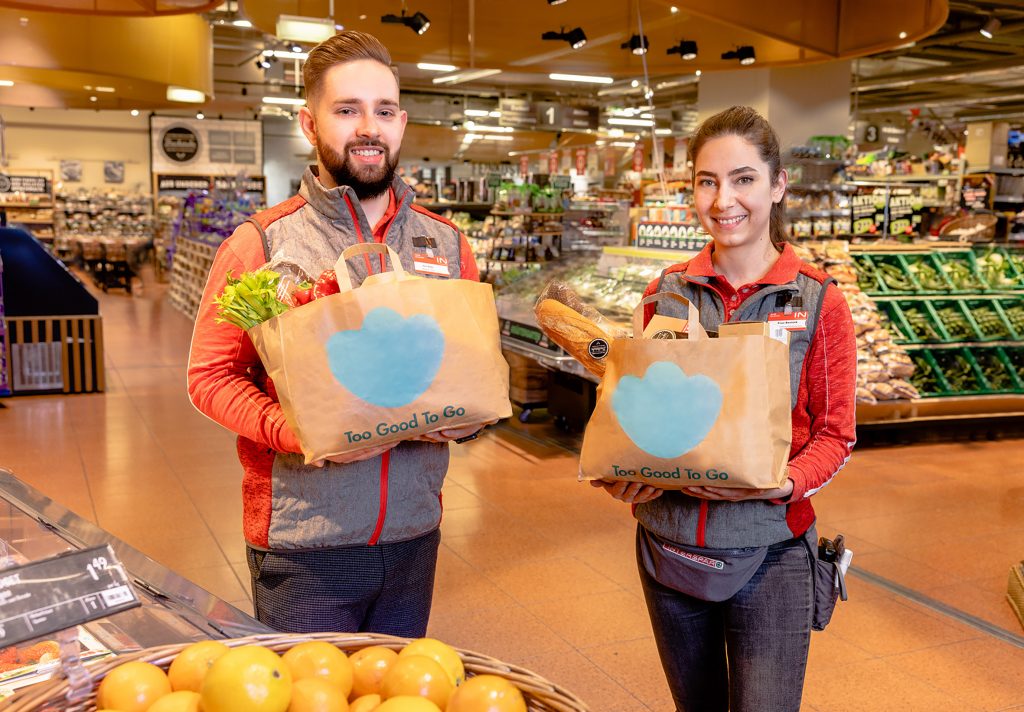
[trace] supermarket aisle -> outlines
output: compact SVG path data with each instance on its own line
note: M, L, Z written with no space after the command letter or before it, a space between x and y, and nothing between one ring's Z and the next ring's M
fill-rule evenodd
M827 632L814 635L804 709L823 712L1024 710L1024 634L1003 598L1009 565L1024 556L1024 440L859 450L838 479L817 497L821 532L844 531L857 554L849 604L842 604ZM454 447L452 471L444 491L445 515L431 634L456 645L526 666L582 695L596 712L664 711L671 709L633 566L633 524L626 507L575 479L574 455L545 441L543 427L516 427L500 428L476 442ZM67 506L237 606L250 608L241 534L240 475L231 436L191 409L183 389L190 323L162 300L162 289L149 284L143 297L99 294L105 321L109 392L99 395L8 399L0 414L0 464Z

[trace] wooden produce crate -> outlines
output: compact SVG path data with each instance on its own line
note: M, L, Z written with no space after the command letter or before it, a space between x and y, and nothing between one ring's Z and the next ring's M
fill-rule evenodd
M97 315L82 316L6 317L6 362L9 370L8 378L13 394L57 392L70 393L101 392L105 390L105 377L102 330L102 317Z

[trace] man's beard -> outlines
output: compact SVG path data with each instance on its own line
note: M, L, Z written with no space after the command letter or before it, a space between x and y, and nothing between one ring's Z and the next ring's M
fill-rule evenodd
M375 198L385 193L393 183L399 156L397 152L392 156L384 142L362 141L347 144L342 155L325 143L317 143L317 154L323 166L330 174L338 186L350 186L360 200ZM352 151L364 147L380 148L383 152L383 160L380 166L358 165L351 153Z

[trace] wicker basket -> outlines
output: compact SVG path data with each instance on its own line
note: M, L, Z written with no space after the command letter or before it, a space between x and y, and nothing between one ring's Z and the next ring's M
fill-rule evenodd
M66 700L69 689L68 680L62 676L22 689L0 704L0 708L14 712L34 712L46 709L68 712L92 712L96 710L95 693L99 683L106 674L122 663L139 660L152 663L166 670L177 655L188 643L150 648L101 660L87 666L93 678L93 690L84 702L70 703ZM478 653L457 649L462 658L468 675L489 674L500 676L515 684L523 693L529 710L539 712L589 712L589 708L577 697L568 691L523 668L505 663ZM313 640L327 641L349 654L363 648L376 645L399 651L410 641L404 638L368 633L343 634L335 633L314 634L265 634L220 641L231 647L254 644L263 646L281 654L298 644Z
M998 219L996 215L988 214L976 214L954 219L940 229L940 236L958 237L961 242L985 242L994 239L996 226Z

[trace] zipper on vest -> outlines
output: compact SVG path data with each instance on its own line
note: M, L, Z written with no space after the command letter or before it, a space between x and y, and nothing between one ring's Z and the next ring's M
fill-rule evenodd
M362 233L358 216L347 194L346 193L343 197L350 212L354 225L358 242L362 244L366 242ZM364 254L367 271L367 275L374 274L368 255ZM384 269L383 254L381 257L381 272Z
M701 499L700 503L695 541L695 545L699 547L706 547L706 524L708 508L709 505L708 500Z
M373 546L378 542L384 526L387 510L388 486L388 480L391 450L389 450L382 455L380 477L380 501L378 517L374 530L367 544Z

